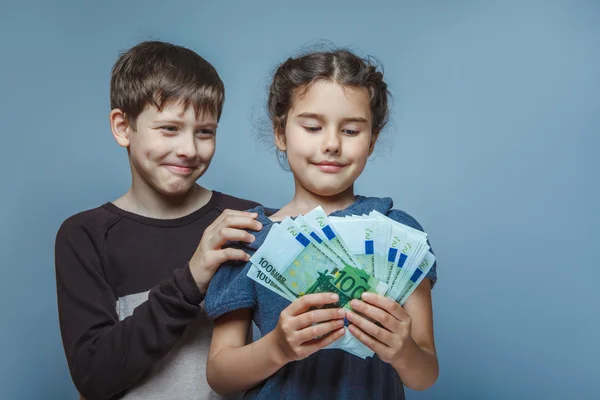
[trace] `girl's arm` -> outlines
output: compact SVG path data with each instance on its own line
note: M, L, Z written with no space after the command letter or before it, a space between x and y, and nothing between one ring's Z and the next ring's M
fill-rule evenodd
M251 309L235 310L215 320L207 366L207 381L214 391L223 396L227 396L250 389L269 377L289 362L302 359L340 338L344 333L343 325L344 311L339 309L320 309L307 311L314 307L318 307L338 301L337 295L323 293L307 295L297 300L282 311L276 328L255 342L246 345L246 339L251 319Z
M425 278L402 306L390 299L376 294L364 293L362 301L353 300L351 304L354 309L380 323L381 327L354 313L348 312L348 320L354 323L348 327L354 335L367 346L377 353L382 360L389 363L394 367L405 386L414 390L425 390L434 384L438 377L439 371L433 332L433 319L431 295L431 281Z

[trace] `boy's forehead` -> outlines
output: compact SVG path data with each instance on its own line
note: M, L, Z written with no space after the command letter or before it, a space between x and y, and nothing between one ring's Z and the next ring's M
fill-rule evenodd
M161 106L160 109L156 106L152 104L148 104L143 111L152 119L179 119L183 118L188 119L194 119L198 121L217 123L217 118L212 111L202 108L196 112L196 109L192 103L186 105L183 101L169 101Z

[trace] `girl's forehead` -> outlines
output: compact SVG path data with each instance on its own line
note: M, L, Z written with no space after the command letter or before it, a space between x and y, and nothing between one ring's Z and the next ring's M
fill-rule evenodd
M361 118L370 120L371 115L369 91L365 88L343 85L330 80L318 80L311 84L302 91L295 94L293 103L290 112L293 115L310 114L333 117L341 116L344 118Z

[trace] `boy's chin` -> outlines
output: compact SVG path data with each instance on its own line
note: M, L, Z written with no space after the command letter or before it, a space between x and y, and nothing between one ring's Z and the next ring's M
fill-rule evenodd
M195 181L190 184L182 185L176 185L166 186L158 188L154 188L160 195L168 197L179 197L187 195L195 186Z

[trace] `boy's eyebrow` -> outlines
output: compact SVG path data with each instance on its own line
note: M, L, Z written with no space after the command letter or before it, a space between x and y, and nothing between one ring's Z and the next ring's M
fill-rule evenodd
M298 114L297 117L300 118L309 118L316 119L321 121L325 121L326 119L324 115L315 113L303 112L305 113ZM362 117L347 117L342 119L342 121L347 122L369 123L367 119Z
M184 123L184 121L180 119L176 119L166 118L163 119L159 118L154 121L154 123L159 124L167 124L180 125ZM202 122L195 124L195 126L206 127L210 127L217 128L219 124L215 121L208 121L206 122Z

